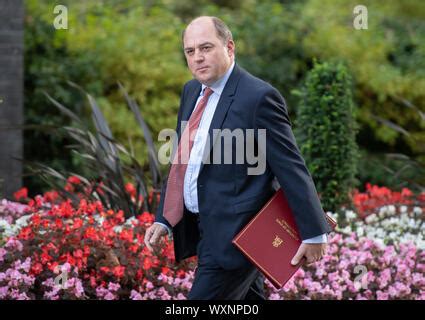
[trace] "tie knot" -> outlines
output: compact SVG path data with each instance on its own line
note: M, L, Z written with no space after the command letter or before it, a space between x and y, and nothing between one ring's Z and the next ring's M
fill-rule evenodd
M213 90L211 88L207 87L204 89L204 98L208 99L209 97L213 92Z

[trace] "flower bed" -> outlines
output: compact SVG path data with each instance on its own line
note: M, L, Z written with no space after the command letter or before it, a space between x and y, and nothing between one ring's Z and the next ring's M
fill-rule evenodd
M196 259L191 259L175 266L172 241L164 241L154 256L144 245L144 232L153 221L154 217L150 212L144 212L136 218L125 219L122 211L105 210L100 202L90 202L82 198L78 207L73 207L70 201L60 201L54 191L30 200L27 206L3 200L0 207L0 299L185 299L192 284ZM370 206L359 215L352 211L345 212L349 225L333 233L325 257L313 266L300 269L282 290L276 291L268 281L265 282L268 299L425 299L425 257L423 249L423 201L393 205ZM26 198L25 191L20 191L19 196Z
M337 234L331 238L326 255L323 259L311 267L300 269L279 293L267 282L270 299L425 299L425 252L417 248L412 244L403 244L398 247L381 245L372 240L365 238L358 238L354 233L348 236Z
M48 202L49 196L44 195L30 202L27 210L27 215L15 220L15 224L11 224L2 219L2 232L5 244L0 250L0 299L106 299L151 298L160 297L165 277L171 277L176 280L181 279L179 284L174 283L167 287L168 294L180 298L179 293L186 294L190 286L185 279L189 279L190 274L183 270L193 269L193 259L176 267L174 262L172 242L168 241L163 244L158 255L152 255L144 245L144 230L153 222L154 216L146 211L136 218L125 220L122 211L104 210L100 202L90 203L82 199L78 208L72 208L70 201L53 204ZM10 217L13 213L8 211L6 216Z

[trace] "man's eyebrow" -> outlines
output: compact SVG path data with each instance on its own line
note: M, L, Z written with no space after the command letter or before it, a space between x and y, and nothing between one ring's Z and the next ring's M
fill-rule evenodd
M200 44L199 43L198 47L202 47L206 45L214 45L213 43L209 42L204 42ZM184 50L193 49L193 47L185 47Z

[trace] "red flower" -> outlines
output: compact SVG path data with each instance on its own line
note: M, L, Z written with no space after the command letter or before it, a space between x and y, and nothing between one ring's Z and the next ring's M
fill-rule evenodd
M124 276L125 267L123 266L117 266L113 268L113 274L118 278L120 278Z
M169 275L171 274L171 269L165 266L161 269L162 274Z
M41 273L43 269L43 267L41 263L38 262L32 265L30 270L32 274L37 275Z
M43 227L46 229L48 228L50 224L49 220L45 219L44 218L41 222Z
M55 218L55 222L56 228L61 229L63 227L63 223L62 219L57 218L56 220Z
M52 261L53 259L51 256L44 252L41 255L41 262L42 264L46 264L48 262Z
M64 188L65 190L71 193L73 193L75 190L73 185L68 183L67 183Z
M139 247L139 246L138 244L134 244L130 246L129 249L131 252L136 253L138 251Z
M111 268L107 267L103 266L105 267L100 267L100 271L105 272L103 273L107 273L111 270L109 269Z
M58 192L56 191L53 191L49 192L45 192L44 195L44 200L47 202L54 203L55 201L59 196Z
M20 189L14 193L14 198L18 201L22 198L26 199L27 197L28 199L28 189L25 187Z
M401 192L401 195L404 197L410 197L412 196L412 192L407 188L403 188Z
M27 240L31 238L33 234L30 226L22 228L18 236L19 239L22 239Z
M59 262L53 261L55 262L50 263L52 262L48 262L47 265L48 269L52 271L54 271L59 264L57 263Z
M90 283L91 287L94 287L92 288L96 287L97 283L96 282L96 278L92 276L90 278Z
M48 250L48 251L45 251L47 252L50 250L52 250L55 252L53 253L58 253L59 249L57 247L54 243L51 242L49 243L44 247Z
M123 210L119 210L116 215L115 221L117 222L115 223L123 223L125 221L124 214Z
M39 214L35 214L31 217L31 221L34 227L37 228L40 224L40 222L41 218Z
M78 249L74 251L73 256L78 259L81 259L83 256L83 251L80 249Z
M132 242L133 240L133 230L123 229L125 230L122 230L119 236L120 239L125 241Z
M95 241L99 240L99 237L97 233L95 228L91 226L87 228L85 233L83 237L91 239Z
M136 190L133 184L131 183L127 183L125 186L126 191L133 197L137 196L136 195Z
M89 256L91 251L89 246L85 245L84 248L84 257L88 257Z
M138 280L142 279L143 277L143 270L140 270L140 269L136 272L136 276L135 279ZM143 279L143 282L145 282L145 279Z
M67 182L73 184L78 185L82 182L81 181L78 177L74 176L70 176L67 180Z
M154 222L154 215L148 212L143 212L142 214L137 217L137 218L141 223L146 224L150 224Z
M145 258L143 262L143 268L144 270L148 270L152 267L152 263L150 258Z
M186 274L187 273L183 270L181 269L176 272L176 276L181 279L185 278Z
M77 217L74 221L73 227L74 229L78 229L82 227L83 223L82 219L78 218Z

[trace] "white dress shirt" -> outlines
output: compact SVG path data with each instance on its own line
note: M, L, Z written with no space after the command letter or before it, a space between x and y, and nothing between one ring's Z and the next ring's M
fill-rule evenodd
M209 98L206 106L201 118L197 132L195 136L184 178L184 202L187 209L195 214L199 213L197 186L197 182L202 162L204 151L207 141L209 128L219 100L222 92L233 70L235 62L234 61L223 77L210 86L213 91ZM327 233L313 238L303 240L303 243L327 243ZM196 108L200 100L202 99L206 86L202 84L201 92L196 102L195 107ZM170 236L172 233L169 227L159 222L154 222L166 227Z

